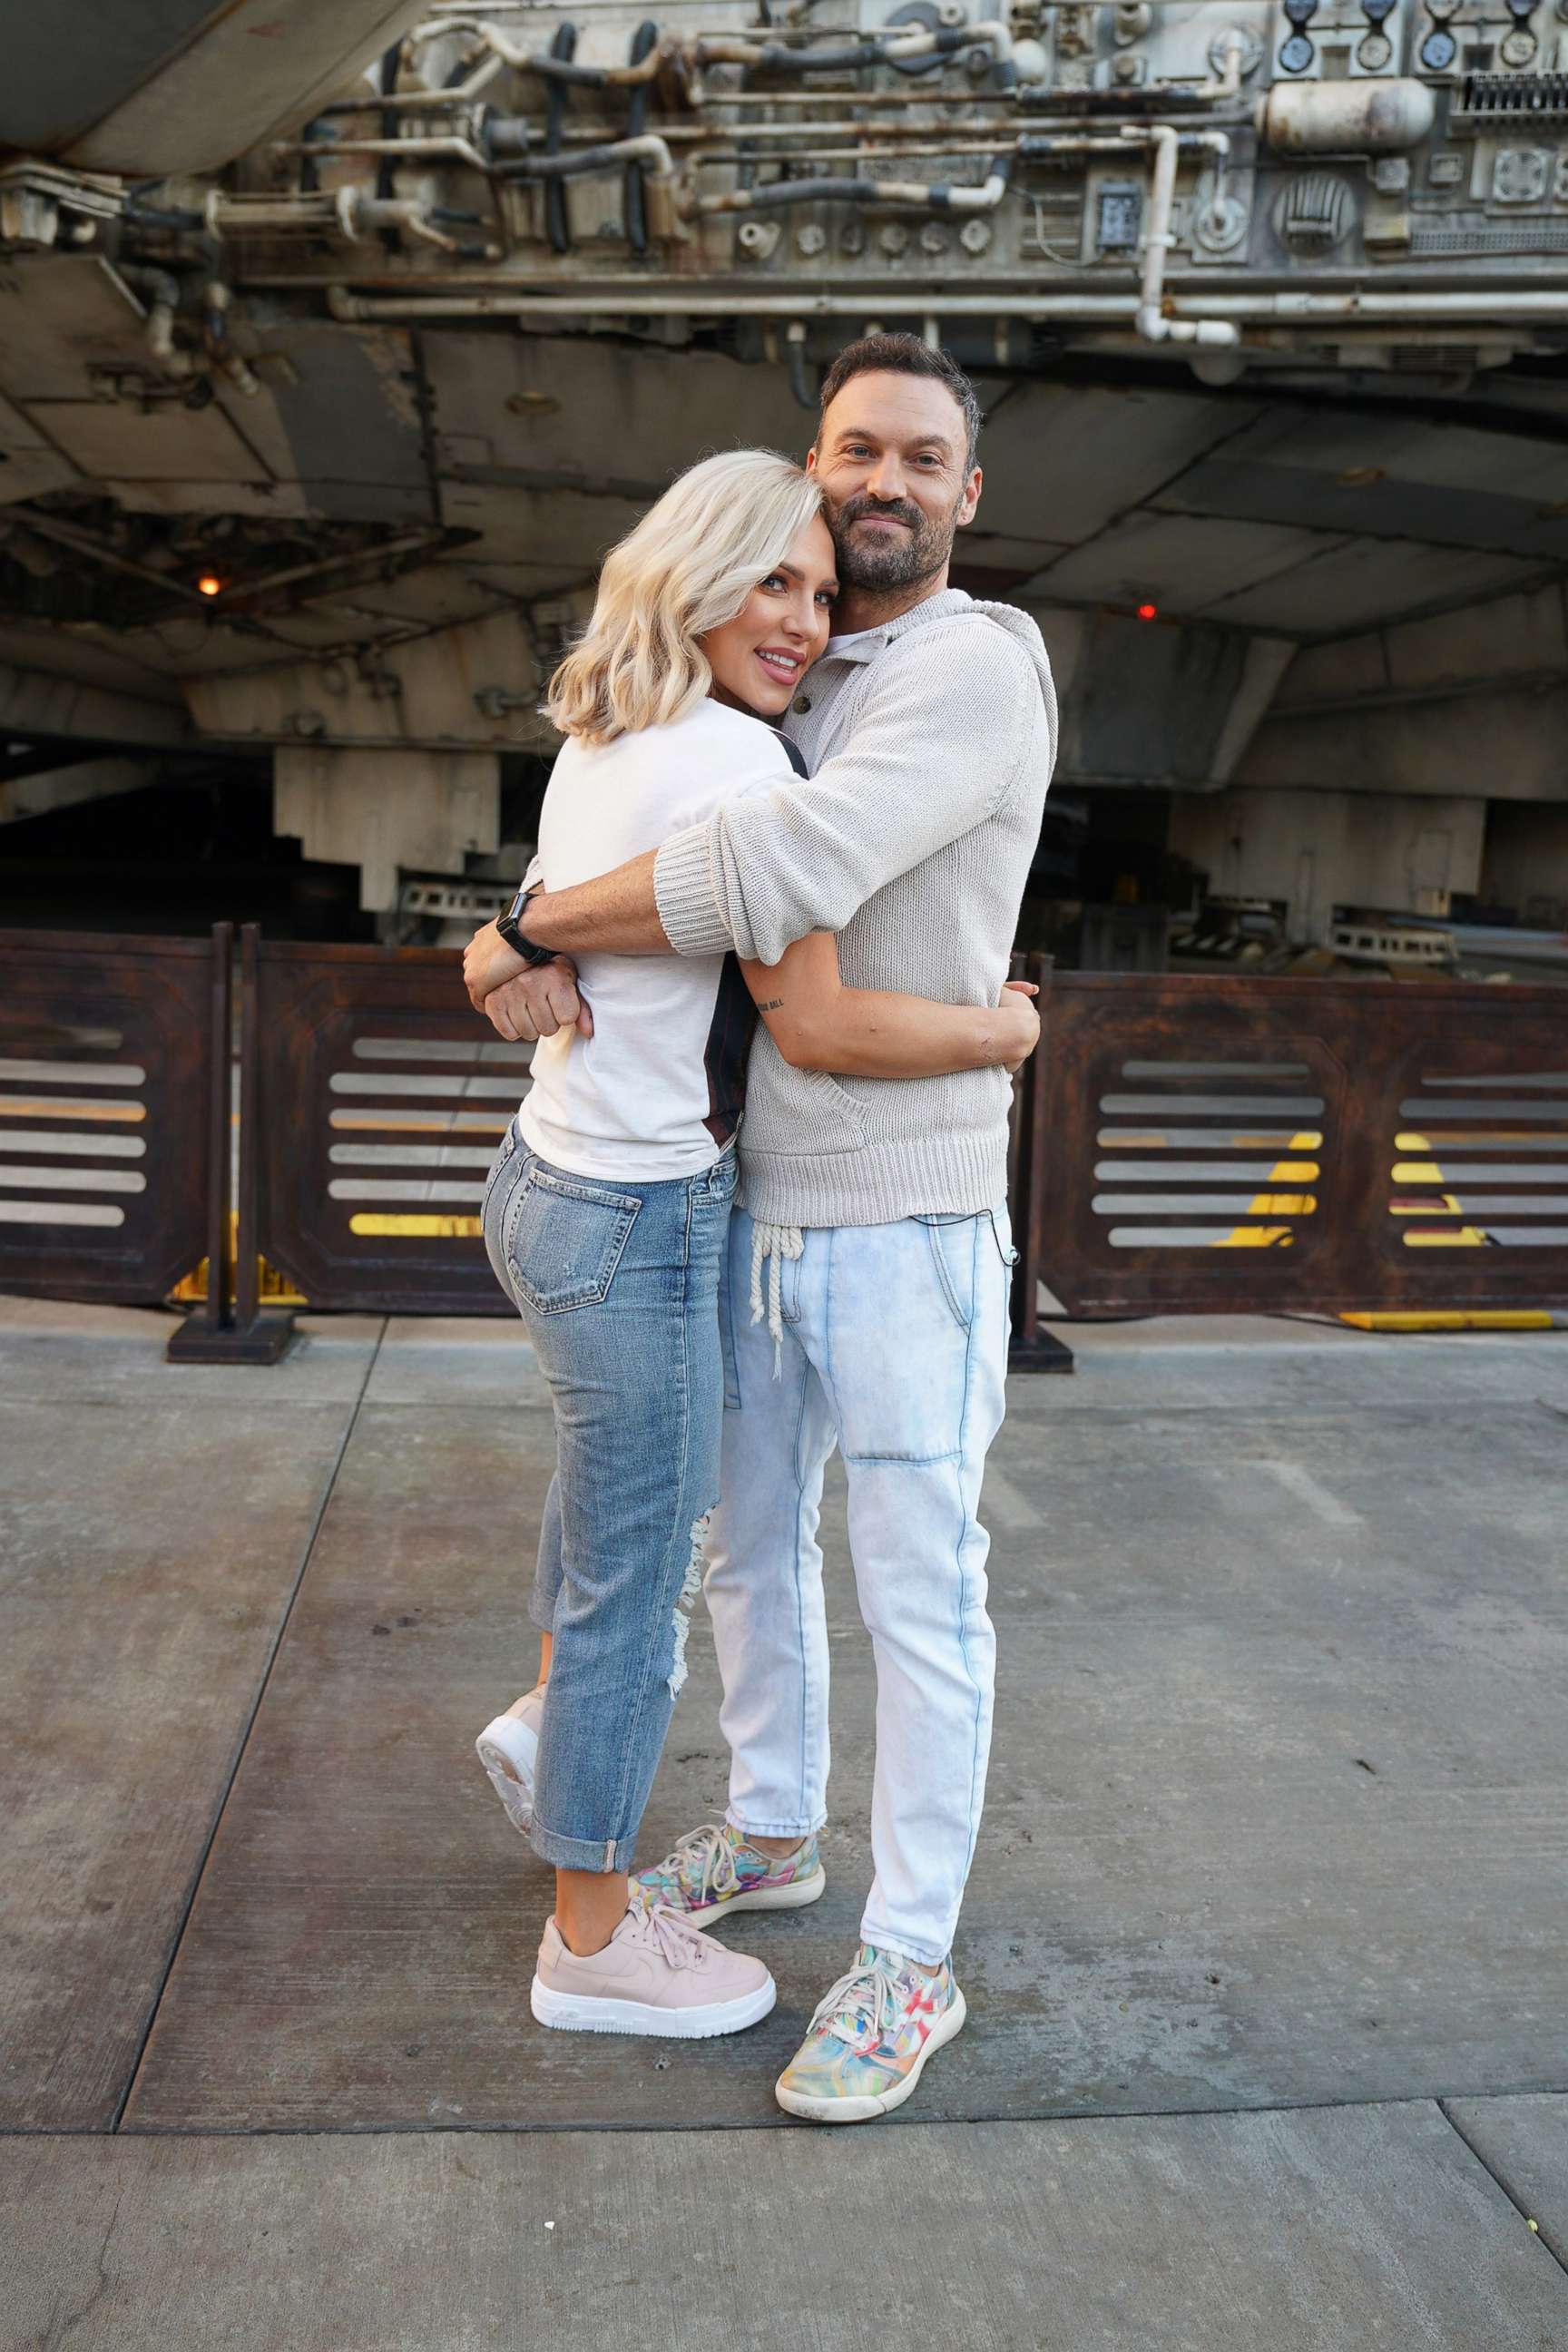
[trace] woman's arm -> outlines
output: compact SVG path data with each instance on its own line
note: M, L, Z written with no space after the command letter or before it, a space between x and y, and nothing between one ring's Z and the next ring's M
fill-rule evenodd
M784 1058L794 1066L850 1076L886 1077L932 1076L991 1066L1016 1069L1034 1049L1040 1030L1029 984L1009 982L997 1007L955 1006L910 994L846 988L840 980L837 938L820 931L796 941L774 966L742 961L741 969L767 1028Z

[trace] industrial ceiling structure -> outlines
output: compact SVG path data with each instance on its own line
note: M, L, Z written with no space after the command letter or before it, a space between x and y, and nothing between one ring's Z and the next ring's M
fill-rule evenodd
M1225 889L1285 899L1303 937L1349 896L1428 910L1485 881L1489 840L1508 870L1568 899L1563 717L1568 694L1568 28L1547 0L1029 0L986 16L987 1L682 0L668 23L595 0L561 7L154 2L133 17L105 5L68 55L46 11L34 11L0 99L0 709L13 751L0 816L124 791L170 752L228 747L272 760L277 830L360 870L363 907L390 910L407 873L460 875L499 848L500 761L548 744L535 712L541 679L584 610L602 553L685 463L741 441L805 451L821 367L868 324L906 325L949 344L976 373L987 408L984 497L956 576L1039 615L1064 694L1061 787L1170 793L1170 844Z

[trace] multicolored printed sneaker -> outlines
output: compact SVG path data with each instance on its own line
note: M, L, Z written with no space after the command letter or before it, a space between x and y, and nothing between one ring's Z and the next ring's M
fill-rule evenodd
M862 1944L855 1965L831 1990L815 2012L805 2041L775 2085L775 2096L785 2112L819 2123L837 2124L874 2120L896 2108L912 2095L929 2056L963 2029L967 2011L949 1961L930 1969L890 1950Z
M727 1823L704 1825L684 1837L660 1864L641 1874L633 1885L647 1906L664 1905L700 1930L725 1914L741 1911L793 1909L816 1902L826 1888L816 1833L807 1836L792 1854L782 1858L767 1855L747 1843L742 1835Z

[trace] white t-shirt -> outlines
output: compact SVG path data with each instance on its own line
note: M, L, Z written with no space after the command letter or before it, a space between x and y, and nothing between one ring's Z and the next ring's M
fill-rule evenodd
M593 953L577 957L581 989L595 1015L595 1035L563 1031L537 1045L519 1125L525 1143L546 1160L582 1176L650 1181L687 1177L710 1165L735 1134L755 1013L733 957L629 956ZM792 782L796 771L780 736L762 720L706 698L686 719L592 747L568 737L544 794L538 859L547 887L559 890L594 879L705 819L739 794Z

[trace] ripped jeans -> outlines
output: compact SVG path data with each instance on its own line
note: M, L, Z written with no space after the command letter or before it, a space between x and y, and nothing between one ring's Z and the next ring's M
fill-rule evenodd
M559 1464L546 1517L532 1614L554 1641L542 1729L531 1843L543 1860L561 1868L605 1873L627 1869L682 1679L688 1616L700 1591L705 1521L718 1500L723 1383L718 1300L738 1166L732 1150L700 1175L659 1182L608 1181L563 1172L530 1151L512 1127L486 1186L482 1225L491 1266L522 1317L553 1400Z

